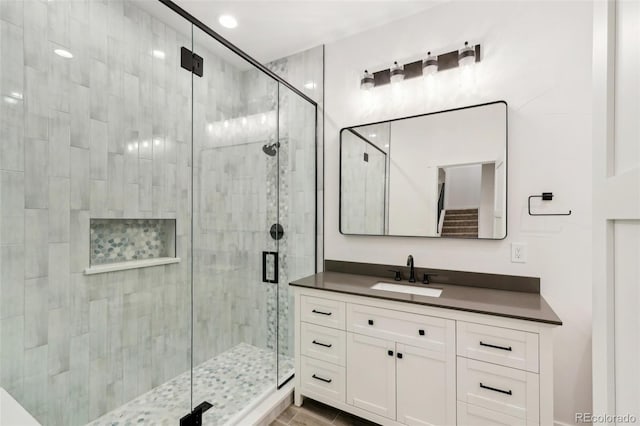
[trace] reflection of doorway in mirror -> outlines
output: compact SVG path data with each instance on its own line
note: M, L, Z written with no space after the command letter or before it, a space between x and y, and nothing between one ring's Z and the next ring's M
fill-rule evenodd
M436 213L438 218L438 235L445 237L470 238L493 238L496 234L496 222L495 211L497 203L496 196L499 191L499 184L496 180L496 162L481 162L477 163L448 165L438 167L438 204Z

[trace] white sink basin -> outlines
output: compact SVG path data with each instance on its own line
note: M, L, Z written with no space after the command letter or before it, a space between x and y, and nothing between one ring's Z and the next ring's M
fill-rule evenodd
M419 295L433 297L440 297L442 290L440 289L425 287L421 287L383 282L379 282L370 287L370 288L375 290L379 290L395 292Z

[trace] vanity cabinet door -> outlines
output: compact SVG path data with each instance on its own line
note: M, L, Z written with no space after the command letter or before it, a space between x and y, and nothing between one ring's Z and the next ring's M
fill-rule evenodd
M347 403L367 411L392 419L396 419L396 361L395 342L347 332Z
M396 359L397 387L397 421L410 426L446 426L456 424L456 376L455 357L448 353L424 349L398 343Z

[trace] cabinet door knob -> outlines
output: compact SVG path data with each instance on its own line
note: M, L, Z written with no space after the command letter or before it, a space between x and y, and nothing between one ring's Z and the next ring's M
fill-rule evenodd
M397 353L397 358L401 359L403 358L403 354L401 353Z
M388 350L388 354L389 356L393 356L394 352L392 350Z
M369 325L373 325L374 324L374 320L369 319L368 322Z
M425 334L425 330L424 329L420 329L419 331L419 335L422 336L426 335Z

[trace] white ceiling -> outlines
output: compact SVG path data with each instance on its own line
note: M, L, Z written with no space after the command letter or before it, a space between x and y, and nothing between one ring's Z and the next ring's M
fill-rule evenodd
M443 0L406 1L402 0L355 1L351 0L290 0L286 1L264 0L174 0L177 4L244 51L259 61L265 63L326 43L417 13L435 5ZM238 27L234 29L223 28L218 22L218 17L222 14L232 14L238 21Z

